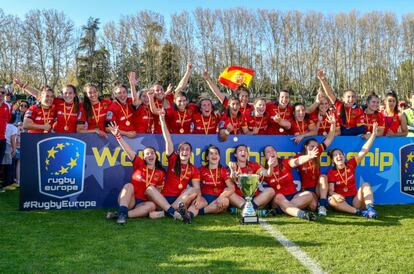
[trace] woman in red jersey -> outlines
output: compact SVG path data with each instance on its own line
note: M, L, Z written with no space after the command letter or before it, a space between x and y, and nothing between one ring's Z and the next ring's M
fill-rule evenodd
M335 108L338 116L341 127L341 135L357 135L365 133L365 125L358 125L363 114L362 108L356 104L356 92L349 89L344 91L343 95L341 100L337 98L334 94L332 89L326 79L324 71L320 70L317 72L317 76L322 85L324 91L327 96Z
M81 113L80 105L79 100L75 86L68 84L63 87L62 92L62 98L54 98L53 103L53 108L55 112L55 122L53 125L53 131L57 133L76 133L77 130L78 118ZM19 86L25 91L34 97L39 98L41 92L29 86L18 79L14 79L14 82ZM41 89L43 90L46 89L50 89L49 86Z
M360 124L364 124L366 128L365 132L362 136L362 138L367 139L369 138L372 132L373 128L373 123L377 123L378 127L377 137L378 136L382 136L384 132L384 119L383 115L379 111L379 98L374 92L367 97L367 106L361 118Z
M226 111L221 118L219 124L219 139L222 141L228 140L227 139L230 134L234 135L243 134L243 128L248 129L243 116L240 111L240 100L236 97L231 97L229 100L229 106ZM233 136L233 140L237 141L237 137Z
M109 219L117 218L117 223L122 225L126 224L128 218L145 217L156 210L156 206L151 197L151 193L156 192L160 193L163 189L165 177L165 171L164 171L153 147L147 147L142 151L143 155L142 158L136 153L131 148L122 136L117 125L112 121L108 126L108 128L115 137L120 145L133 163L133 172L131 182L125 184L120 192L118 200L119 206L118 213L108 212L107 217Z
M77 91L75 86L69 84L64 86L62 92L62 98L55 98L53 104L54 110L55 108L56 121L53 127L54 132L59 133L77 133L78 118L80 113L81 115L81 110L78 96L77 95Z
M294 118L291 124L291 131L290 129L291 134L296 136L292 138L296 144L300 143L303 138L306 137L313 136L317 134L317 129L313 121L314 120L309 119L309 118L306 112L305 105L299 102L294 104Z
M155 127L155 121L154 116L150 110L148 93L150 89L144 89L140 91L139 98L141 103L137 109L135 111L132 120L133 118L133 123L135 126L135 130L137 134L144 133L149 134L154 133Z
M292 168L305 164L318 156L318 150L316 147L305 155L302 155L296 158L290 158L282 159L277 157L277 153L274 147L269 145L264 148L263 153L268 163L272 162L276 163L272 166L267 165L271 170L271 175L264 177L264 181L276 193L271 202L272 208L279 208L286 214L303 219L312 221L316 219L316 216L311 212L304 211L303 209L312 206L313 197L311 192L307 191L297 191L296 187L293 181Z
M194 201L189 209L189 212L192 217L199 215L220 213L226 210L229 205L229 198L234 192L234 185L230 177L229 171L224 167L220 165L220 149L214 145L209 145L205 152L205 158L207 162L207 166L203 166L199 169L200 173L201 193Z
M310 207L315 209L319 200L318 214L321 216L327 216L327 210L328 182L326 175L321 174L320 167L320 156L310 160L306 163L298 166L297 169L301 178L301 191L310 191L313 195L313 200ZM335 136L336 124L335 116L327 114L328 116L328 121L331 127L328 134L322 143L318 144L317 140L313 138L308 139L304 142L302 152L297 154L295 158L312 153L312 151L316 148L319 156L331 144Z
M260 135L264 135L268 133L268 127L269 119L270 119L268 114L266 111L266 103L265 99L261 98L257 98L254 100L253 107L253 111L249 113L244 113L244 118L246 122L246 128L242 128L245 134Z
M364 145L359 153L348 161L347 162L343 151L337 148L332 149L329 153L335 167L328 171L329 193L329 204L336 210L370 218L377 218L377 213L374 208L374 201L373 192L369 183L365 182L357 189L357 184L355 170L357 166L368 152L374 142L378 127L374 121L372 133Z
M192 63L188 63L186 69L186 70L182 78L174 90L171 82L164 93L164 89L160 83L156 83L150 88L150 92L153 92L154 96L154 105L153 110L160 109L164 109L166 110L174 107L174 101L175 95L184 90L187 86L189 78L192 72ZM154 119L154 133L158 134L162 133L161 129L161 125L159 119L159 112L153 111ZM177 129L179 130L182 128L180 127ZM187 118L188 120L188 115Z
M77 132L82 133L95 133L102 137L106 136L105 128L106 118L109 106L112 103L111 100L105 99L99 99L99 95L98 90L96 85L89 83L83 87L84 92L83 109L77 129Z
M317 95L314 103L308 108L306 112L309 113L309 119L313 121L316 126L317 131L317 135L321 135L326 136L330 130L331 125L328 120L328 114L335 116L336 123L335 136L340 136L340 125L336 116L336 112L331 112L330 109L331 105L327 97L320 91Z
M174 146L165 121L165 114L161 113L160 118L163 135L165 142L165 150L168 160L168 168L166 178L166 182L163 189L162 194L154 193L153 200L163 211L154 212L149 216L152 218L159 218L165 216L164 212L165 212L172 217L177 209L186 223L191 223L191 215L187 213L186 209L191 203L200 193L200 176L198 170L190 161L192 150L191 144L187 142L183 142L178 145L177 151L174 151Z
M281 90L279 93L278 100L274 102L268 102L266 108L270 118L268 130L268 134L275 135L289 135L290 133L291 124L293 119L293 108L290 102L290 95L288 90Z
M207 98L203 98L199 100L197 111L193 115L192 119L193 127L193 134L216 134L218 131L218 126L220 118L214 111L214 108L211 100Z
M398 98L396 92L388 92L385 96L384 104L385 102L385 108L382 113L384 117L384 123L385 127L383 135L386 136L406 136L408 132L406 116L399 110L398 105Z
M33 105L26 111L23 123L23 128L28 130L28 133L50 133L52 129L52 126L54 122L55 113L53 107L54 92L50 89L43 89L40 93L40 101Z
M241 144L236 147L234 151L235 162L229 162L229 166L231 173L231 178L235 181L233 182L238 182L238 178L239 174L257 174L261 176L269 176L273 173L271 168L277 163L271 158L268 163L269 168L267 170L257 163L253 161L249 161L249 153L248 148L245 144ZM265 206L271 201L275 194L274 190L269 187L263 186L257 190L254 196L255 196L252 202L254 209ZM233 207L242 208L246 201L243 197L240 187L236 187L235 192L229 197L230 203Z
M128 98L128 89L125 85L118 83L114 86L113 93L114 99L109 107L107 114L106 121L107 125L110 122L115 122L118 126L121 134L129 138L132 138L136 136L135 127L133 123L133 115L136 107L140 105L139 97L138 99L135 88L137 82L135 72L129 72L128 77L130 82L131 90L131 98ZM105 130L109 132L109 129Z

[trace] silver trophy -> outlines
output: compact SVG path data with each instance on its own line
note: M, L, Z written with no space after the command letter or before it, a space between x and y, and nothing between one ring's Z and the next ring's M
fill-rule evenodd
M253 206L252 202L252 198L256 191L259 185L259 175L255 174L240 174L238 178L238 185L246 201L242 210L241 215L241 224L258 224L258 217L256 211Z

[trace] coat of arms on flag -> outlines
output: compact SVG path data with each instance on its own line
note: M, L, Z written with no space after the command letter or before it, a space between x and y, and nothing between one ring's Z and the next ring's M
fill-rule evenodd
M254 70L241 67L237 66L231 66L227 68L220 74L219 78L219 82L233 90L235 90L241 86L241 85L245 85L247 87L249 86L250 82L253 77L254 73Z

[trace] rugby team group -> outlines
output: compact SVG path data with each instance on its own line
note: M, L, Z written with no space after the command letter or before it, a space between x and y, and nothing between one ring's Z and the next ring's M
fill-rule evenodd
M166 215L190 224L197 215L219 213L228 210L235 212L245 204L245 199L238 185L239 174L259 174L261 183L254 196L252 205L264 215L283 213L311 221L316 220L316 215L326 216L328 206L333 209L369 218L377 218L373 194L369 182L357 186L355 171L358 164L370 149L376 137L385 136L410 136L414 122L414 110L407 107L406 102L399 102L396 92L387 92L382 103L378 95L373 93L368 96L363 108L356 103L356 91L346 89L340 98L336 97L322 70L316 73L322 87L309 107L300 101L290 105L289 90L280 90L276 102L260 98L251 99L248 88L242 84L230 97L225 96L215 82L210 79L208 71L204 71L204 77L209 87L224 109L223 114L215 109L212 98L200 97L197 103L190 103L184 91L192 71L192 65L188 64L185 74L175 89L170 84L165 91L159 83L137 93L136 88L138 82L135 72L129 72L130 95L128 95L128 87L120 83L115 83L113 89L113 99L101 98L97 86L93 84L86 84L83 88L83 99L80 103L76 86L66 84L57 98L49 85L37 90L18 79L14 79L14 84L37 100L31 105L29 100L13 101L4 86L0 86L0 162L2 159L2 191L18 189L20 181L19 137L21 132L34 133L95 133L102 137L113 134L134 165L130 182L124 185L118 197L119 209L115 212L108 212L107 219L116 219L117 224L126 224L128 218L143 217L160 218ZM249 159L248 145L241 144L234 148L234 161L228 163L227 167L220 165L220 149L211 143L204 152L206 166L196 167L190 162L192 150L191 141L174 144L170 134L218 134L221 141L243 134L256 135L289 135L296 144L303 143L302 152L291 158L282 159L277 156L277 144L265 144L262 151L267 163L263 166ZM331 148L329 152L333 165L326 175L320 172L320 154L329 147L335 136L355 136L366 140L359 153L348 161L340 148ZM125 138L133 138L139 134L162 134L165 141L165 149L168 159L168 166L166 170L161 165L154 148L146 147L141 154L132 150ZM298 192L291 172L295 167L301 176L301 186ZM324 135L320 144L313 136Z

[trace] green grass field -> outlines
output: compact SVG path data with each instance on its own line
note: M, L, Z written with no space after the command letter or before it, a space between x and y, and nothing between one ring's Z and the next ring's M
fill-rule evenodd
M191 226L169 219L155 220L143 219L130 220L126 226L119 226L112 222L105 220L105 210L18 212L18 191L0 193L0 273L97 273L246 273L305 273L309 271L278 242L259 225L242 226L235 217L228 214L216 216L203 216L196 219ZM398 206L376 206L381 218L374 220L367 220L363 218L330 212L329 216L314 223L310 223L294 218L279 216L265 219L270 225L281 232L291 241L295 243L327 273L414 273L414 205L400 205Z

